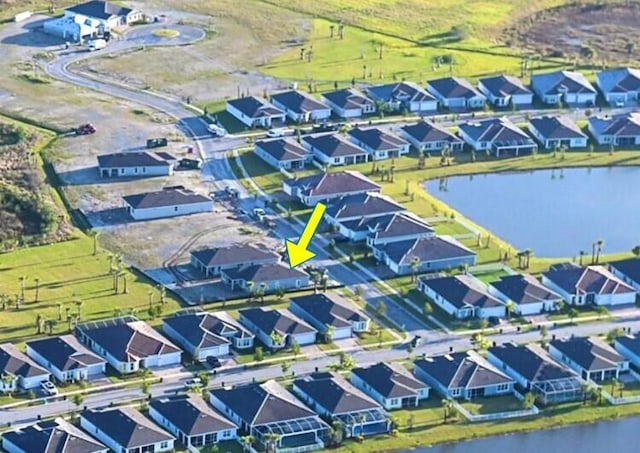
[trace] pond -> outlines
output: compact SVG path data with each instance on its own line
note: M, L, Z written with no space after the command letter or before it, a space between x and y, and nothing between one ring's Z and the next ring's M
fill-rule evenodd
M521 250L529 248L539 257L576 257L581 249L590 255L593 242L599 239L604 240L603 253L627 252L640 243L640 167L606 167L602 168L576 168L459 176L427 181L424 185L427 191L465 216Z

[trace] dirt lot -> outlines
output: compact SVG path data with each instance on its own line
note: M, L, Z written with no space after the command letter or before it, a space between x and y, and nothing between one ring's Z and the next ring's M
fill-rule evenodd
M637 44L640 39L640 4L633 2L627 6L622 4L602 4L573 5L545 10L520 22L515 28L507 32L508 40L513 40L520 46L539 55L572 58L577 58L582 62L591 62L599 64L622 64L637 61L640 57L640 45Z

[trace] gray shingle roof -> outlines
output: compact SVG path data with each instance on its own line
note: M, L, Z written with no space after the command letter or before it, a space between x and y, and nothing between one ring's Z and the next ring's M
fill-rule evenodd
M316 100L308 94L294 90L291 90L274 94L271 96L271 100L279 103L287 108L287 109L300 114L316 110L327 110L329 107Z
M571 371L536 352L529 346L520 346L509 343L498 346L489 348L488 352L497 358L530 382L541 382L576 377Z
M208 405L200 396L190 395L171 398L154 399L148 404L182 432L189 436L202 435L237 428L234 424Z
M636 335L626 335L624 336L618 337L615 339L615 343L618 343L623 346L631 352L636 355L640 356L640 336Z
M307 159L309 156L309 152L303 147L295 141L285 138L276 138L278 139L256 141L255 147L260 149L264 152L268 154L276 160L281 162Z
M480 308L503 306L504 304L473 278L468 275L458 275L454 276L450 276L431 278L419 278L423 283L457 308L473 307Z
M435 99L431 94L414 82L409 82L406 81L394 84L378 85L367 88L367 93L375 99L385 102L417 102L434 101Z
M421 382L411 375L410 372L398 364L381 362L374 365L352 369L352 374L357 376L362 380L368 384L385 398L399 398L416 396L419 390L429 386Z
M353 193L376 192L380 191L380 186L367 178L359 172L351 171L343 171L341 172L330 172L292 180L288 180L283 183L293 187L297 187L301 189L303 195L310 196L333 196L339 194L343 194L347 195Z
M195 348L204 349L230 343L223 335L231 335L236 331L235 327L207 313L198 313L183 315L181 314L163 319L164 323L178 333L191 345Z
M577 125L567 116L545 116L533 118L530 121L530 125L534 127L545 139L562 139L583 138L587 137Z
M323 97L338 107L345 109L356 109L368 104L373 104L373 101L360 92L360 91L353 88L349 88L325 93L321 96Z
M182 187L178 188L170 187L159 191L136 194L123 197L124 201L134 209L143 209L170 206L182 205L212 201L211 198L198 194Z
M2 437L17 447L23 452L28 453L102 453L108 452L108 448L79 429L59 417L56 421L42 422L15 430L3 433Z
M528 135L512 122L506 118L492 118L484 120L464 123L459 125L460 130L469 136L474 141L490 142L496 144L520 143L521 142L534 144L535 143Z
M239 265L254 262L260 260L271 260L274 264L280 260L280 256L275 252L261 249L250 244L241 244L224 247L208 248L192 251L191 255L203 264L209 267L218 266L222 266Z
M245 266L238 268L221 270L221 273L225 275L232 280L236 280L251 281L258 285L262 283L272 282L295 278L302 279L309 278L306 273L296 268L292 269L283 263L276 263L272 264L261 264Z
M640 258L630 258L609 263L610 267L615 269L626 276L633 281L640 284Z
M427 84L444 98L450 99L459 98L463 98L467 99L478 96L484 97L481 92L472 85L467 80L457 77L447 77L428 81Z
M609 135L627 137L637 137L640 133L640 113L636 112L630 112L628 113L610 116L591 116L588 121L591 127L596 133L596 135Z
M499 75L493 77L483 78L478 81L491 93L497 97L504 97L514 95L518 95L531 94L532 92L525 86L521 80L515 77L507 75Z
M5 374L11 376L20 376L26 378L37 376L43 376L44 379L49 375L49 372L39 366L32 360L11 343L0 344L0 374Z
M430 224L411 213L402 212L400 213L392 214L388 216L371 219L366 223L367 228L372 232L368 235L374 239L385 239L396 238L404 236L432 235L434 231Z
M423 262L451 259L455 258L475 255L475 253L458 242L454 239L443 236L417 239L416 240L400 241L375 247L384 252L390 259L399 264L404 265L410 265L414 257L418 257Z
M616 68L598 72L596 75L598 85L604 93L626 93L630 91L640 91L640 70L632 68Z
M333 299L324 294L310 294L305 296L293 297L290 299L291 303L295 304L312 317L324 325L329 325L338 328L350 326L352 322L357 322L369 319L359 312L348 307L343 303Z
M390 198L386 196L376 193L364 193L338 198L328 204L326 210L325 215L337 220L380 216L405 211L405 208L400 205Z
M535 91L543 95L552 95L568 93L596 93L596 90L583 74L577 72L567 71L557 71L544 74L535 74L531 76L531 84Z
M394 135L377 128L371 128L365 129L358 127L350 130L349 135L355 139L363 143L368 147L375 151L395 150L409 144L406 141Z
M55 367L62 371L81 369L91 365L106 363L105 360L91 352L77 341L72 335L65 335L60 337L51 337L32 341L27 343L27 346L36 352Z
M325 373L312 375L304 379L298 379L294 381L293 385L299 389L314 401L319 404L333 415L346 414L380 408L379 404L347 381L342 376Z
M295 316L287 310L272 310L261 308L246 308L238 311L239 315L252 323L262 331L268 335L275 331L281 335L292 335L316 332L316 330L304 321Z
M354 156L367 155L366 151L345 139L341 134L329 134L315 135L309 136L305 136L302 140L317 151L328 157Z
M529 274L519 274L501 277L496 281L490 284L516 304L522 305L538 303L546 301L553 301L560 300L561 296L541 284L536 278Z
M617 369L619 364L625 360L622 356L611 347L600 340L584 337L574 337L567 339L552 340L549 345L554 347L564 355L584 369L590 371L596 371L610 369Z
M424 144L425 143L446 141L451 142L462 142L462 140L458 137L443 127L425 119L424 121L420 121L414 124L406 125L401 128L404 132L419 142Z
M549 271L542 274L548 279L570 294L582 295L587 293L604 294L616 294L634 292L632 288L602 266L590 266L588 267L579 267L570 269L556 270Z
M114 16L125 16L130 13L132 9L124 7L108 2L94 0L66 8L67 11L86 16L106 20Z
M283 115L283 112L264 99L253 96L246 97L226 101L228 102L226 103L235 108L248 117L254 119L258 118Z
M169 166L172 164L167 160L174 160L173 156L169 155L165 156L161 156L155 153L149 152L132 152L128 153L117 153L101 155L97 156L98 164L99 168L118 168L141 167Z

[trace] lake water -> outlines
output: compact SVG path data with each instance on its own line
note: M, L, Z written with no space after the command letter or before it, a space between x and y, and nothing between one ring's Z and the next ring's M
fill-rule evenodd
M520 250L530 248L538 257L576 257L581 249L590 255L593 242L599 239L605 240L603 253L625 252L640 244L640 167L613 167L609 168L588 168L544 170L528 172L497 173L430 180L425 183L427 191L473 221L491 231Z
M564 453L577 452L584 453L635 452L640 451L640 447L636 446L638 429L640 418L635 417L624 419L572 426L564 428L484 438L470 441L439 445L434 447L405 450L415 453L549 453Z

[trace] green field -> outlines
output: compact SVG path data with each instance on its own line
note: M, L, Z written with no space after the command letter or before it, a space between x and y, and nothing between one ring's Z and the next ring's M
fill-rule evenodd
M463 408L473 415L483 414L487 414L503 412L523 410L525 408L522 401L519 400L512 395L508 395L504 396L486 397L476 398L470 401L466 401L460 402Z

